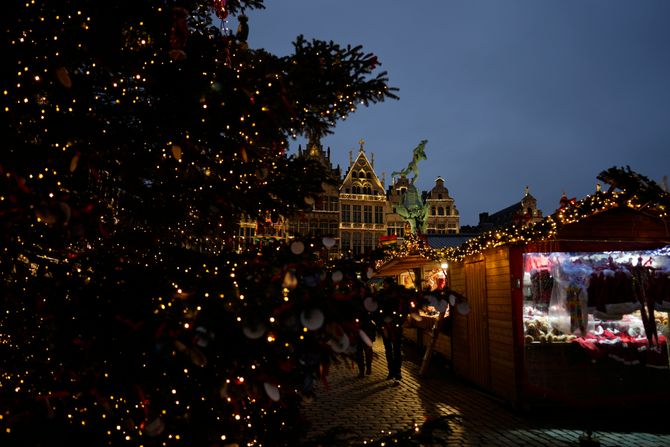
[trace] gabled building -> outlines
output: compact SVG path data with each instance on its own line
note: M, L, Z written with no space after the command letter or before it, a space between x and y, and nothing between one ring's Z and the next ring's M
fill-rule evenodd
M480 213L479 218L479 229L482 231L487 231L514 223L519 224L528 224L538 222L543 220L542 211L537 208L537 201L529 192L529 188L526 186L524 195L520 201L508 207L490 215L487 213Z
M454 203L454 199L449 196L448 190L444 185L444 178L438 177L435 181L435 185L428 193L424 194L424 201L429 207L428 224L426 234L457 234L460 230L460 217L457 209Z
M357 255L370 251L377 247L380 237L385 236L387 232L385 215L388 211L388 205L383 185L374 170L374 155L371 162L367 157L364 148L364 141L361 139L359 151L355 159L350 152L350 165L339 188L340 214L339 231L339 246L342 253L350 253Z
M335 245L329 250L328 257L359 255L372 251L383 243L401 242L409 231L409 223L395 210L403 201L403 196L410 186L411 180L403 176L394 179L386 192L384 184L384 176L380 179L374 169L374 153L368 158L362 139L356 156L350 151L349 165L343 177L340 167L333 168L328 147L325 151L319 141L309 141L305 149L299 146L297 156L315 159L327 168L328 176L322 183L323 191L304 209L290 216L265 216L257 221L245 220L240 223L240 231L235 242L236 249L243 250L277 240L287 240L297 237L313 237L324 236L335 238ZM442 178L438 177L431 191L422 193L418 199L430 204L428 220L427 233L434 235L456 234L460 232L459 216L453 200L450 196Z
M339 237L340 208L339 203L339 186L341 175L340 167L333 168L330 156L330 149L324 150L319 141L310 141L304 151L299 147L297 156L310 158L320 162L326 169L328 176L322 183L323 192L314 198L314 203L289 218L288 230L290 235L315 236L329 236L335 238Z

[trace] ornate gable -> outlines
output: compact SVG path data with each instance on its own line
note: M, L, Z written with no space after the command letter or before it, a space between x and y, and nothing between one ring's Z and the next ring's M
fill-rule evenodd
M355 160L350 158L350 165L342 183L340 187L340 193L354 194L385 195L384 188L376 173L372 164L367 157L361 140L359 152Z

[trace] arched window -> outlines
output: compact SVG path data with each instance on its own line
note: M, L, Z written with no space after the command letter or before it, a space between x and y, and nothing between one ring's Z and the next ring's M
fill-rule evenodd
M444 208L442 207L438 207L438 215L443 216L444 214Z
M431 215L436 215L436 207L432 206L434 207L431 207Z
M358 176L357 172L353 171L352 173L352 177L355 178L359 177Z
M367 172L366 177L367 179L371 179L372 178L372 174L369 172Z

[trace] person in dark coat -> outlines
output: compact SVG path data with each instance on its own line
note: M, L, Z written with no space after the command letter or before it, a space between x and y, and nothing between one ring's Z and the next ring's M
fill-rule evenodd
M375 342L377 329L371 312L365 309L365 308L361 299L359 310L357 317L360 329L362 333L357 345L356 354L356 361L359 373L358 377L363 377L371 374L373 355L373 350L372 343ZM363 339L367 336L367 340Z
M387 279L377 294L377 299L379 307L379 326L382 336L387 364L388 372L387 379L402 380L401 370L402 360L402 332L404 323L408 314L409 303L408 300L408 295L410 291L396 283L391 279Z

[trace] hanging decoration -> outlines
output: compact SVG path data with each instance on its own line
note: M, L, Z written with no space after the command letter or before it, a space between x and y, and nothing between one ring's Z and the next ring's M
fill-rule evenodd
M169 52L169 57L176 61L182 60L186 58L186 52L184 51L188 37L188 24L187 26L188 11L182 7L175 7L173 10L173 22L170 34L170 41L171 49Z
M72 81L66 68L61 66L62 67L58 67L55 71L56 78L57 78L60 84L67 88L71 88L72 86Z
M228 16L228 11L226 5L226 0L213 0L213 4L215 11L216 16L221 20L225 20Z
M239 24L238 22L238 27L236 35L236 38L241 45L246 46L249 33L248 17L243 14L238 17Z

